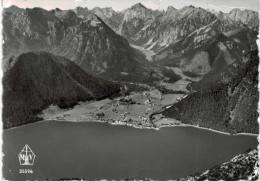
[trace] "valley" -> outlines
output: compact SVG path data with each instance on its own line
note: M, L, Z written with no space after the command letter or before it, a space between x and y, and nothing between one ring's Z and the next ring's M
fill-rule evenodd
M93 122L108 123L114 125L126 125L132 127L143 129L159 129L166 126L184 125L178 120L171 118L167 118L160 113L171 107L189 94L187 87L192 81L198 81L202 78L197 77L195 78L186 76L179 68L167 68L180 77L180 80L172 83L163 81L157 82L152 86L144 84L127 83L133 86L139 87L143 87L143 90L136 88L130 91L127 85L122 89L119 95L114 98L108 98L103 100L95 101L80 102L72 108L66 109L62 109L55 105L51 105L38 116L41 119L48 121L57 121L80 122ZM163 93L160 89L167 91Z

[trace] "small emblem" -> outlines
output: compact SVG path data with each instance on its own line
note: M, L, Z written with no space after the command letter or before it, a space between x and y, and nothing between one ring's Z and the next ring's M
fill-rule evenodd
M29 145L26 144L18 155L19 161L21 166L33 166L34 162L36 156L32 150L29 146Z

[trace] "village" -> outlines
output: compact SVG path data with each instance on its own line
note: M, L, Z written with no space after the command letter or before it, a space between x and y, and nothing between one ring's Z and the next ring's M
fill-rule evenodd
M48 109L44 110L40 116L42 118L45 120L50 120L78 122L100 122L107 123L115 125L124 125L131 126L136 128L140 128L157 129L166 126L177 125L181 123L174 119L166 118L160 113L167 108L171 107L175 103L186 95L180 94L162 94L158 89L152 88L151 90L140 92L132 92L128 95L124 96L120 96L113 99L107 99L98 101L86 102L81 102L73 108L68 110L60 109L59 107L52 105Z

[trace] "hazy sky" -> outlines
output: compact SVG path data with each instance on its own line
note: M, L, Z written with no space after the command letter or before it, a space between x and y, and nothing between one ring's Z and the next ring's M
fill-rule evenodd
M220 10L226 12L233 8L252 9L258 11L259 9L259 4L258 0L2 0L5 8L11 5L16 5L20 7L41 7L47 9L52 9L57 7L61 9L71 9L79 6L91 8L98 6L99 7L112 7L116 10L122 10L127 8L134 4L140 2L149 8L156 9L166 9L170 5L175 7L179 9L187 5L192 5L202 7L207 9L211 9Z

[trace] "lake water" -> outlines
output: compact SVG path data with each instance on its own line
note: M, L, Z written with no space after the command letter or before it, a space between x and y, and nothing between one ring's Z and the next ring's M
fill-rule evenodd
M163 128L159 131L151 130L142 130L124 126L115 126L99 123L82 123L56 122L52 122L40 122L4 131L3 135L4 147L3 145L4 157L4 167L3 172L6 179L17 181L37 179L42 180L47 178L51 179L79 177L89 179L124 179L130 177L143 177L157 179L175 179L199 172L218 164L227 161L237 154L245 152L248 148L254 148L258 145L256 136L230 136L196 128L190 127L179 127ZM18 154L25 144L28 144L36 155L36 158L33 166L19 166ZM33 170L34 174L19 174L19 169L28 168Z

